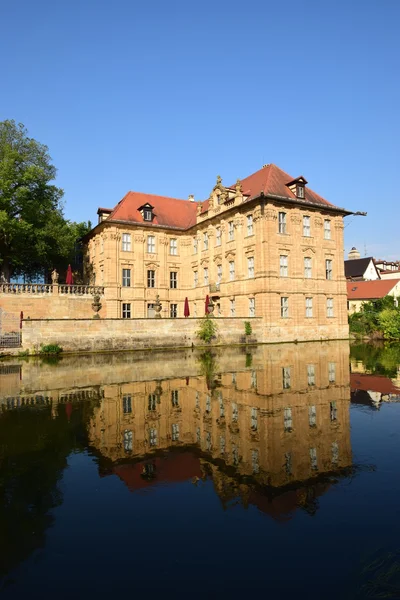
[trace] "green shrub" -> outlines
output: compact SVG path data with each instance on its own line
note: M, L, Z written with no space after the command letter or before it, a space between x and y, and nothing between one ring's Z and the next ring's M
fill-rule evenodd
M199 328L196 333L196 336L206 343L210 343L213 338L217 336L218 330L218 326L215 320L207 314L202 319L198 321Z
M40 349L40 354L51 355L56 355L60 354L63 350L58 344L49 344L47 345L42 345Z
M249 336L252 334L252 327L250 322L246 321L245 323L244 321L245 330L245 334Z

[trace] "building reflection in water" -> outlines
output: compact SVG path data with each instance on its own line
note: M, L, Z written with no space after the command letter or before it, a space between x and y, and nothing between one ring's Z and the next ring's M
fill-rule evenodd
M175 482L191 480L195 485L210 477L224 506L239 499L243 505L253 504L266 513L280 518L300 505L312 513L316 510L318 497L330 487L337 476L347 475L352 464L349 415L350 394L349 377L349 347L345 341L317 344L290 344L260 347L247 354L238 352L227 355L216 351L190 357L198 364L188 377L184 362L181 368L182 376L167 377L171 364L163 358L162 368L153 369L166 376L102 386L101 399L88 426L89 443L98 455L102 475L115 474L134 492L161 482Z

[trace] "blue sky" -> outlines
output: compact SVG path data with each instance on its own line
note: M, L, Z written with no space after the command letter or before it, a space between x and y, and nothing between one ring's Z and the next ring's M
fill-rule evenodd
M354 0L208 1L68 0L6 0L2 5L0 120L11 118L26 125L31 136L48 145L58 173L57 183L65 190L65 212L68 219L96 221L97 206L113 207L129 189L185 198L192 192L197 200L207 198L218 173L227 185L259 169L265 163L273 162L295 177L303 173L310 187L335 204L354 210L368 211L368 217L346 218L345 251L354 245L378 257L400 258L398 239L399 204L400 75L400 0Z

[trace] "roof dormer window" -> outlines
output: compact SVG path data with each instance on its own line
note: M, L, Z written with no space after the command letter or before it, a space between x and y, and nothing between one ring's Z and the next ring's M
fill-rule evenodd
M296 198L301 199L305 199L305 186L307 182L304 177L301 176L286 184L287 186L296 197Z
M144 221L148 222L152 221L154 216L153 209L154 207L147 203L139 208L139 210L141 213Z

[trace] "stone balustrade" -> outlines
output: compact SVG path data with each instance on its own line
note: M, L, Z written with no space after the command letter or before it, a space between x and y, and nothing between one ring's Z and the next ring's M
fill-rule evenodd
M61 284L57 285L49 284L30 284L8 283L0 283L0 294L23 294L36 295L40 294L44 295L59 294L64 295L83 296L104 295L104 286L88 285L73 285Z
M64 284L58 285L60 294L83 295L104 295L104 286L88 285L76 285L74 284L70 285Z

